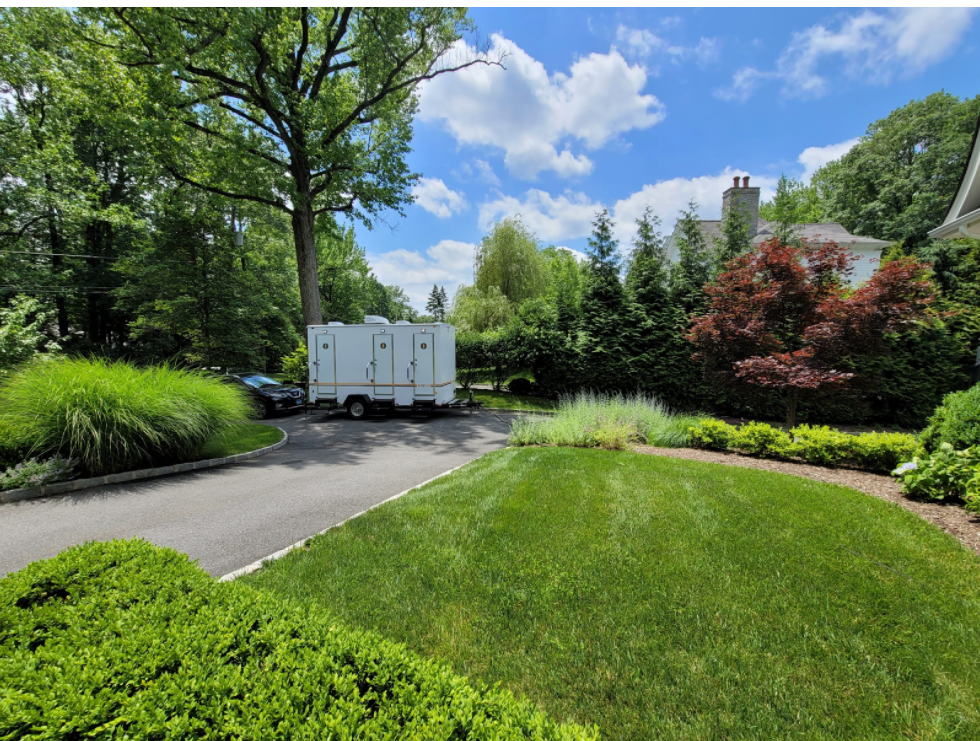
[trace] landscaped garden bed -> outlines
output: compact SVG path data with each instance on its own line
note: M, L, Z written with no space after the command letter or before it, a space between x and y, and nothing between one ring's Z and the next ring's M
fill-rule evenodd
M203 374L164 366L141 368L125 363L77 358L64 358L24 365L0 385L0 490L40 486L85 477L95 477L239 454L274 444L283 438L280 430L263 425L248 424L249 404L239 389Z
M404 498L355 519L247 579L255 587L324 608L342 622L377 631L480 681L497 682L538 704L556 718L597 724L605 738L849 738L870 737L974 738L980 728L980 560L954 540L915 515L850 489L770 472L622 452L536 447L499 451Z

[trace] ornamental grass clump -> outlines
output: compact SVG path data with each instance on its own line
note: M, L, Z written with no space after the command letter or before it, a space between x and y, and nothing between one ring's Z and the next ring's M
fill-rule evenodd
M246 399L237 388L196 372L165 366L139 368L127 363L75 358L25 366L12 375L0 391L0 409L4 410L4 423L14 427L33 455L46 456L58 454L77 461L86 474L97 475L192 459L206 442L229 425L246 421L250 410Z
M643 395L628 396L618 395L610 396L581 391L576 395L561 398L555 415L544 417L523 418L516 420L512 426L510 441L512 445L549 445L575 447L596 447L605 449L622 450L638 443L664 447L682 447L687 444L689 427L698 421L697 417L673 414L655 397Z

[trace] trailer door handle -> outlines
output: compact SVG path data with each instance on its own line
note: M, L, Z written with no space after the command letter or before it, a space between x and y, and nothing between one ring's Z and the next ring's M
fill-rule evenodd
M365 370L365 374L366 380L369 380L369 369L371 365L370 361L366 366Z
M411 362L407 365L406 372L406 379L411 381L410 370L412 366L412 362Z

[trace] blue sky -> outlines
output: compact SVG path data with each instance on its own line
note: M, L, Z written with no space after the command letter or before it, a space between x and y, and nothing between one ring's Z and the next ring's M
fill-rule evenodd
M458 285L472 282L472 252L493 220L519 213L543 242L583 252L596 209L610 208L624 251L635 233L634 221L650 204L670 231L682 204L696 198L703 218L719 218L722 193L735 175L749 175L767 198L780 174L806 179L818 166L845 153L871 123L906 103L942 89L962 97L980 95L980 54L974 9L471 9L482 42L503 59L503 68L482 66L437 78L423 87L409 166L423 176L404 218L392 213L371 232L358 226L358 238L380 280L402 286L419 309L434 282L453 293Z

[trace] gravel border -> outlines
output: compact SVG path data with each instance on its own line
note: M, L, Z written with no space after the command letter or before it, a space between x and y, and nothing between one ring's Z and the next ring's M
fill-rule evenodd
M688 448L664 448L640 445L634 449L639 453L765 470L794 475L822 482L845 486L893 503L927 520L952 536L969 549L980 554L980 515L968 512L961 505L954 503L947 504L909 499L901 494L901 485L891 476L844 468L829 468L807 464L756 458L735 453L712 451Z
M0 504L34 499L82 490L108 484L114 484L147 479L195 470L205 469L239 462L259 457L284 447L288 442L288 433L281 428L277 427L284 437L275 444L255 450L231 456L190 462L181 464L123 472L105 476L80 479L41 486L9 490L0 492Z

